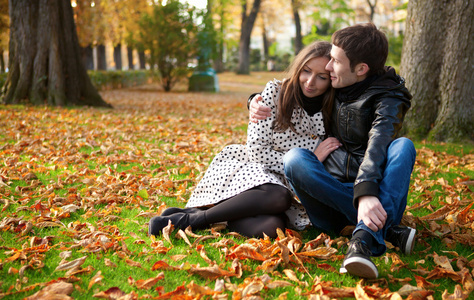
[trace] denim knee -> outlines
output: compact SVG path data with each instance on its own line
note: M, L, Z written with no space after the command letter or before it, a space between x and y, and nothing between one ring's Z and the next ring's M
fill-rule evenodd
M293 148L286 153L283 158L284 169L285 175L288 179L293 180L302 175L303 171L307 165L307 160L304 158L309 150L300 148Z
M394 156L395 157L408 156L405 158L409 158L414 162L416 158L416 150L413 142L409 139L404 137L401 137L396 139L390 144L389 149L390 154Z

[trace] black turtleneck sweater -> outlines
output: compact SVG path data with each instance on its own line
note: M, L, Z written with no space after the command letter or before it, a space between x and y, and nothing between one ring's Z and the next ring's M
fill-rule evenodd
M324 94L312 98L306 97L303 93L302 96L302 104L303 108L307 113L310 116L312 116L320 111L321 111L323 102Z

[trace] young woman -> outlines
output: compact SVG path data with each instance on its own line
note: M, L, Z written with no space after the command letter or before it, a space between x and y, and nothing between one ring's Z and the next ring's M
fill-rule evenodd
M303 207L294 200L294 196L284 176L283 157L286 152L295 147L310 149L322 161L341 144L334 138L323 139L326 134L324 125L328 123L334 95L331 85L330 74L324 69L330 59L331 44L327 42L315 42L301 50L288 69L287 79L282 82L275 80L268 82L260 96L263 104L271 108L271 116L257 123L250 122L248 128L247 145L231 145L224 148L214 159L203 177L191 195L185 209L172 207L164 211L161 216L153 217L149 223L149 235L157 235L170 221L177 227L183 229L190 225L194 229L201 229L215 223L227 222L228 228L249 237L262 237L264 233L270 237L276 237L276 229L288 227L302 229L310 224Z

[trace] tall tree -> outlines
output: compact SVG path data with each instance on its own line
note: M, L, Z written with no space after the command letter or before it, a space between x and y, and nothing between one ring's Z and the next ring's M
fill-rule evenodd
M3 91L3 103L12 104L20 103L25 100L37 105L46 104L55 106L72 105L86 105L111 107L101 97L92 84L81 59L80 50L70 0L40 0L36 1L24 0L10 0L9 7L11 24L10 33L9 60L9 73Z
M301 30L301 22L299 13L300 5L301 0L291 0L291 4L294 22L295 24L295 36L294 47L295 55L298 54L303 47L302 35Z
M239 44L239 61L237 73L240 74L250 74L250 45L251 35L260 6L262 0L254 0L252 7L249 13L247 11L247 0L243 0L242 3L241 28L241 32Z
M400 72L407 82L407 86L413 95L412 107L406 117L405 129L409 135L418 138L427 138L439 141L447 141L474 140L474 68L474 40L472 36L474 29L474 2L467 0L444 0L436 1L410 0L408 4L408 11Z
M197 41L197 26L195 25L196 11L185 3L175 0L168 0L165 4L159 3L154 6L151 14L143 14L139 22L141 30L140 31L141 41L145 48L150 51L150 68L158 71L164 90L169 91L181 79L188 76L190 72L188 65L191 59L196 57L197 53L196 45Z

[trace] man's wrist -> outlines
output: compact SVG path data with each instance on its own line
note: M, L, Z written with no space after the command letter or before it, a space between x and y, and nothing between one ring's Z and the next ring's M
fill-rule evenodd
M247 101L247 107L249 111L250 108L250 104L252 100L255 96L259 94L260 93L254 93L250 95Z

